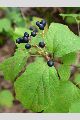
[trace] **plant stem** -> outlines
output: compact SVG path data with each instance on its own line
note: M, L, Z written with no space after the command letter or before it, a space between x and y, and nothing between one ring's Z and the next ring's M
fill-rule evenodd
M80 26L79 22L77 22L78 28L78 34L80 38Z
M75 18L77 24L78 30L78 34L80 38L80 21L78 20L76 19L78 18Z

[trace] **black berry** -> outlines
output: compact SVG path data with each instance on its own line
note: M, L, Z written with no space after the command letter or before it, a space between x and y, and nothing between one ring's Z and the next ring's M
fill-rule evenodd
M24 35L23 39L23 43L28 43L29 41L28 37L25 37Z
M44 48L45 46L45 45L44 41L40 41L42 42L39 42L39 47Z
M44 30L44 25L42 24L40 24L39 27L40 30Z
M30 30L34 30L33 26L30 26L29 28Z
M16 43L20 44L21 42L22 44L22 38L18 38L16 41Z
M50 61L47 61L48 66L51 67L55 64L54 63L53 60L48 60Z
M37 34L38 30L36 27L34 30Z
M46 25L46 21L44 20L43 19L40 23L44 25L45 27Z
M36 32L34 30L32 33L31 31L31 36L35 37L36 36Z
M31 45L30 44L26 44L25 47L26 49L30 49L31 47Z
M37 20L36 24L39 28L40 30L44 30L44 24L38 21Z
M40 26L40 22L38 21L37 20L36 25L39 27Z
M24 34L25 37L29 37L29 35L26 31Z

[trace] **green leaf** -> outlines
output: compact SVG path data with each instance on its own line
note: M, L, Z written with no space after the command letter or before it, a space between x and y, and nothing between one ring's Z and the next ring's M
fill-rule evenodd
M71 53L64 55L61 59L62 63L66 65L71 65L75 63L77 56L77 54L75 53Z
M67 22L65 23L72 24L76 24L76 19L73 17L69 17L71 16L67 17L66 17L65 21Z
M80 17L80 14L60 14L60 16L65 17L69 16L72 17L76 17L74 18L79 17Z
M70 74L70 66L62 65L60 65L58 69L58 73L60 77L60 79L64 81L65 80L69 80Z
M80 14L60 14L60 16L64 17L62 18L68 17L72 17L76 19L79 17L80 17Z
M72 113L80 113L80 99L78 100L77 101L72 103L70 109L69 107L69 112Z
M63 17L63 19L65 19L67 23L72 24L76 23L80 23L80 14L61 14L59 15Z
M60 65L57 70L58 70L58 73L60 77L60 79L64 81L65 80L69 80L70 75L71 71L71 65L75 63L77 55L76 53L70 53L66 55L65 55L61 58L60 58L62 63L64 64L60 64Z
M76 85L80 85L80 74L78 72L75 76L74 82L76 82Z
M62 63L64 64L60 64L60 66L58 68L58 73L60 77L60 79L64 81L65 80L69 80L70 75L71 71L70 65L74 64L76 60L77 54L75 53L70 53L65 55L61 58L60 58Z
M49 52L54 54L54 58L56 56L57 57L61 57L67 54L78 51L79 49L80 51L80 44L79 40L80 42L80 37L79 37L69 30L69 28L65 25L57 23L52 23L49 28L48 32L45 39L46 43L46 47L48 51Z
M23 50L18 50L14 55L14 56L9 58L5 60L0 64L0 68L4 75L5 80L9 80L14 81L15 79L18 75L24 68L25 64L26 66L27 59L29 56L28 52L22 51Z
M54 97L52 106L49 107L51 108L46 109L45 113L46 112L52 112L61 113L65 113L69 112L69 109L72 103L79 99L80 99L80 91L74 84L69 81L63 82L62 80L60 83L60 86L57 88L55 94L54 92Z
M44 110L51 105L53 101L54 96L54 92L58 86L59 85L59 81L58 78L57 73L54 67L52 67L52 68L48 66L46 62L42 58L38 57L35 62L32 63L28 65L28 66L24 74L17 79L14 85L15 87L16 98L22 103L24 107L33 111L37 112L41 112L42 110L46 111Z
M11 26L11 23L8 19L4 18L5 19L0 19L0 32L3 32L3 30L7 31L10 30Z
M0 106L11 107L12 107L14 98L13 97L11 92L7 90L4 90L0 92Z

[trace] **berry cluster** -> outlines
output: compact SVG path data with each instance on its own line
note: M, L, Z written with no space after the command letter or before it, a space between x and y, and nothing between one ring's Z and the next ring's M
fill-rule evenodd
M26 32L25 32L23 37L22 38L18 38L16 41L16 43L20 44L21 43L28 43L29 41L29 34Z
M37 21L36 24L38 26L40 30L44 30L44 28L46 25L46 21L44 20L40 21L42 22Z
M26 32L25 32L23 37L17 39L16 42L16 43L20 44L21 43L26 43L25 46L26 49L30 49L32 47L30 43L31 37L35 37L36 36L38 31L36 29L34 30L30 28L30 29L34 31L31 32L31 35L30 35ZM41 20L41 22L37 21L36 24L39 28L40 30L44 30L44 29L46 25L46 21L45 20ZM43 48L45 47L45 42L44 41L40 41L37 47L42 49ZM54 64L53 60L49 59L48 59L47 63L49 67L52 67Z

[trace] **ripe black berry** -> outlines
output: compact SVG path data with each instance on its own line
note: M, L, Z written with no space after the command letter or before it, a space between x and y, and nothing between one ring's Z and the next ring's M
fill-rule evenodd
M44 30L44 25L42 24L40 24L39 27L40 30Z
M48 66L51 67L55 64L54 63L53 60L48 60L50 61L47 61Z
M44 48L45 46L45 45L44 41L40 41L42 42L39 42L39 47Z
M29 37L29 35L26 31L24 34L25 37Z
M44 25L45 27L46 25L46 21L44 20L43 19L40 23Z
M26 49L30 49L31 47L31 45L30 44L26 44L25 47Z
M44 24L38 21L37 20L36 24L39 28L40 30L44 30Z
M16 43L20 44L22 42L22 38L18 38L16 41Z
M32 33L31 31L31 36L35 37L36 36L36 32L34 30Z
M34 30L33 26L30 26L29 28L30 30Z
M36 25L39 27L40 26L40 22L38 21L37 20Z
M29 41L28 37L25 37L24 35L23 39L23 43L28 43Z

